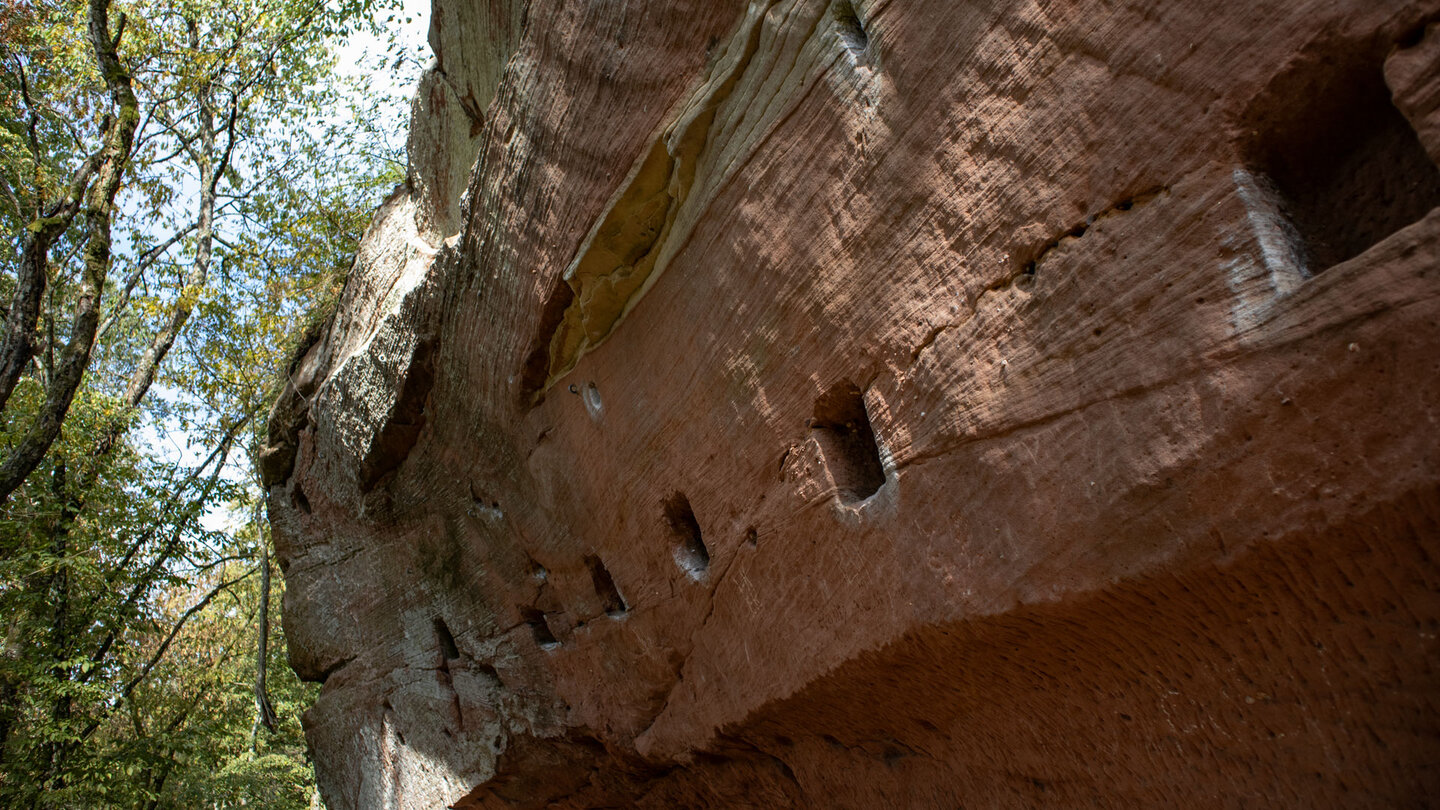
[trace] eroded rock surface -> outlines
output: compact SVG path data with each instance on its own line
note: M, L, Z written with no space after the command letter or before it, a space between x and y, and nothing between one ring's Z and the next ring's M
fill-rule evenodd
M1440 567L1440 41L1440 0L1217 0L1211 3L1002 0L677 0L673 2L437 0L431 39L439 58L416 96L409 181L377 213L334 322L299 361L273 416L266 468L276 540L287 578L286 625L295 667L326 685L306 724L331 808L509 807L1420 806L1440 794Z

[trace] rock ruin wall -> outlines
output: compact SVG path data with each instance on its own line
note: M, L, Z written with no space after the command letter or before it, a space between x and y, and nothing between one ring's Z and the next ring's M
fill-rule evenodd
M333 323L297 362L273 416L265 464L293 665L325 688L306 725L331 808L512 807L1419 806L1440 793L1436 635L1440 626L1440 211L1440 3L1435 0L1075 0L676 0L672 2L437 0L430 39L438 57L415 99L410 180L377 212Z

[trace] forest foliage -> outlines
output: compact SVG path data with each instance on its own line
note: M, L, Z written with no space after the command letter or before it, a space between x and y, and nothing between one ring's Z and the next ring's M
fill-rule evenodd
M394 122L375 118L384 105L336 72L336 46L356 32L384 35L388 0L0 0L0 443L0 614L6 632L0 656L0 807L309 807L314 789L298 718L315 693L288 670L277 618L280 593L254 469L265 414L298 337L338 294L372 209L404 172Z

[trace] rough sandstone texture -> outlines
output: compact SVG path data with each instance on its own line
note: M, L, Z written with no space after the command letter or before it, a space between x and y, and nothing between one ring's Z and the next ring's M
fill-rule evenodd
M753 0L436 0L431 40L438 60L416 95L409 181L378 211L333 322L297 362L273 416L265 463L293 665L326 685L306 724L330 808L1265 806L1426 806L1440 790L1440 211L1440 0Z

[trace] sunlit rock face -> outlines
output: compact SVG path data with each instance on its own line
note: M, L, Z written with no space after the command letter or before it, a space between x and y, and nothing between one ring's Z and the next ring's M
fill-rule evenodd
M264 455L293 665L326 687L306 721L325 798L332 808L684 807L1409 806L1440 796L1440 567L1440 88L1440 0L1075 0L670 0L437 0L431 41L439 56L415 99L410 179L377 213L333 323L294 366Z

